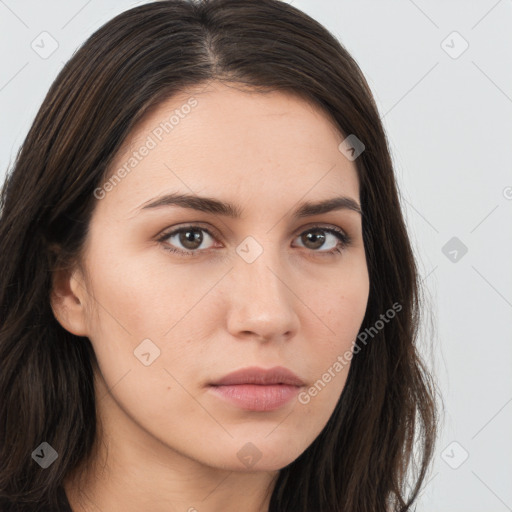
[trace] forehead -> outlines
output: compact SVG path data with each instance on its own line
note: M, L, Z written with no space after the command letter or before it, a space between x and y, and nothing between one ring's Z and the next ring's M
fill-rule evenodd
M328 193L338 192L358 198L359 190L356 167L339 151L338 146L344 137L323 110L295 94L280 91L260 92L214 82L200 88L184 90L156 106L148 113L127 138L111 165L111 175L124 168L123 177L107 196L105 203L116 198L130 210L142 202L158 194L174 191L220 196L239 197L248 200L256 195L269 201L283 202L283 193L293 202L305 198L320 198Z

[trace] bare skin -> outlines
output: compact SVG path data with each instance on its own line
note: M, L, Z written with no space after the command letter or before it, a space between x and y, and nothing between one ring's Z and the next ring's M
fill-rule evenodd
M296 398L273 411L247 411L213 394L209 383L235 370L251 366L289 368L305 382L301 391L305 394L354 343L366 310L369 288L360 212L345 208L300 218L293 215L300 204L345 196L360 204L356 166L337 149L343 137L323 112L291 94L246 92L213 81L207 88L184 91L159 106L137 126L112 166L113 172L123 166L151 135L156 144L119 183L111 188L96 204L84 254L87 281L80 270L55 274L52 308L57 319L67 331L90 338L100 366L95 378L97 413L100 423L97 452L80 481L68 477L64 487L74 512L171 512L266 512L279 471L302 454L324 428L344 388L350 362L332 377L327 385L305 404ZM242 211L239 219L172 205L140 210L144 203L170 192L210 197L237 205ZM198 104L158 141L154 129L193 96ZM159 242L165 233L193 224L197 242L176 233ZM328 228L339 228L352 239L346 247ZM239 455L244 446L257 462L248 464ZM167 246L192 253L184 256L165 251ZM138 349L145 338L152 341ZM328 254L338 246L342 252ZM246 256L258 256L249 263Z

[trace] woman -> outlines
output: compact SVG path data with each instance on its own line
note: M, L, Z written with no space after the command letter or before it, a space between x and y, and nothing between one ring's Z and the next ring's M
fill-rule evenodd
M386 138L371 92L356 62L325 28L292 6L277 0L166 0L143 5L120 14L93 34L68 62L51 87L6 180L2 193L0 329L1 510L148 511L342 512L411 510L427 474L436 439L436 389L415 348L420 309L418 274L402 215ZM416 439L416 474L409 474Z

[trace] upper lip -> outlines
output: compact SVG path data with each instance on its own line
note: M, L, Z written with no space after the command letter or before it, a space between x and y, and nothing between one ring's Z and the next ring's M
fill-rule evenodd
M298 386L303 386L304 382L295 374L290 370L281 366L277 366L269 369L265 369L256 367L249 367L241 369L226 375L220 379L211 384L215 386L226 385L253 384L261 385L282 384Z

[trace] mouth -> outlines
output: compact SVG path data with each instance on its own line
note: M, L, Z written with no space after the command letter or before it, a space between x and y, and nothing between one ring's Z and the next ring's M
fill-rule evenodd
M286 368L282 367L275 367L267 370L255 367L249 367L231 373L212 383L208 386L216 396L244 410L258 412L272 411L282 407L294 398L305 384L298 376Z

